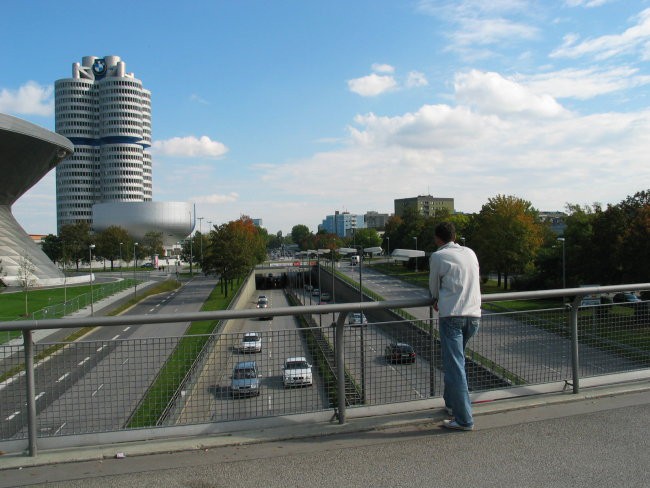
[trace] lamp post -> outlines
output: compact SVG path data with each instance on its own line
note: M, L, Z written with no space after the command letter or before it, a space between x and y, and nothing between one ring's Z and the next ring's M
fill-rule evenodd
M201 240L200 241L200 251L201 267L202 272L203 270L203 248L202 241L203 243L202 226L202 221L205 217L198 217L197 220L199 220L199 231Z
M390 263L390 237L386 237L387 243L387 252L388 260Z
M120 264L120 274L121 278L123 276L122 267L122 247L123 243L121 242L119 242L119 246Z
M93 294L93 285L92 264L92 250L96 247L94 244L90 244L89 247L89 256L90 276L89 274L90 283L91 303L90 301L91 309L91 316L94 316Z
M415 260L415 271L417 274L418 270L418 258L416 255ZM414 236L413 238L415 242L415 248L416 252L418 250L417 241L417 236Z
M136 247L138 246L138 242L134 242L134 267L133 271L134 283L134 299L137 298L137 285L136 276L137 260Z
M565 248L565 238L561 237L556 240L562 243L562 284L563 288L566 288L566 267Z

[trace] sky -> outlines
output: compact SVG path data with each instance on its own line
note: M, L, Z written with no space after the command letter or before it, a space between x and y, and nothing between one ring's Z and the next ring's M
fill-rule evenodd
M638 191L650 188L650 0L334 0L88 1L4 0L0 26L0 112L20 117L48 129L54 130L54 80L71 77L72 64L87 56L117 55L152 94L153 200L195 202L201 230L245 216L261 219L269 232L288 234L294 225L304 224L314 233L326 215L339 211L393 213L395 199L427 194L454 198L456 211L477 213L490 198L500 194L521 197L541 211L565 210L567 204L615 204ZM14 204L13 213L28 233L56 233L55 171L51 172Z

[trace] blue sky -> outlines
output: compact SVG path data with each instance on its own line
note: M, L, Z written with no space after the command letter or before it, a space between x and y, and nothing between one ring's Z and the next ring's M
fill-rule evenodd
M324 216L337 210L363 214L367 211L393 212L393 199L424 194L454 198L457 211L476 212L489 198L501 193L526 198L539 210L563 210L567 204L613 203L650 186L650 98L650 0L337 0L163 1L113 2L5 0L0 21L0 111L54 129L53 82L71 76L71 64L88 55L117 55L152 94L154 201L194 201L205 232L208 220L218 224L246 215L262 219L269 232L289 233L293 225L305 224L314 232ZM29 233L56 232L54 170L15 204L13 213Z

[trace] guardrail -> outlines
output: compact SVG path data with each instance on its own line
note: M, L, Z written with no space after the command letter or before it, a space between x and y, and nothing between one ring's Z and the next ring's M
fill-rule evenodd
M335 349L335 383L321 386L336 389L336 406L322 399L316 411L334 410L339 422L344 424L347 412L355 402L347 402L346 375L351 375L360 386L363 406L437 397L440 393L439 359L435 320L429 322L429 327L417 327L412 323L423 319L383 321L352 329L347 324L348 313L363 311L366 315L407 308L422 308L426 318L430 315L431 299L418 299L209 312L68 319L27 320L19 322L0 322L0 331L21 330L24 338L24 348L6 350L3 356L16 358L19 351L24 358L24 372L0 384L0 396L6 396L8 391L24 380L21 398L0 398L1 421L14 422L9 435L0 438L0 443L27 438L27 452L33 456L37 454L39 414L45 415L36 402L49 396L47 390L36 395L34 358L36 353L31 331L42 329L77 328L82 320L84 326L116 327L207 320L224 320L290 316L339 314L335 322L322 328L310 326L328 337ZM580 307L582 296L650 289L650 283L638 284L484 295L483 302L564 297L571 297L571 302L562 308L511 313L484 314L482 331L472 342L468 362L476 394L491 389L560 382L570 385L575 393L579 392L581 378L650 368L648 334L629 337L631 329L644 331L650 324L649 302ZM79 371L72 377L56 377L56 370L52 373L52 396L66 397L72 381L91 380L93 375L105 375L110 379L122 374L113 370L110 361L103 371L98 365L111 354L120 358L131 349L134 356L144 356L149 369L146 374L131 372L125 379L134 383L146 382L146 375L155 376L169 346L163 338L67 344L63 352L56 355L59 360L78 361ZM413 342L419 358L426 363L388 380L383 365L383 349L391 340L405 337ZM274 357L299 349L302 340L295 330L269 333L269 344L280 347ZM315 411L303 404L304 398L298 394L290 397L292 409L284 405L264 406L264 412L275 411L281 415ZM238 335L224 334L211 344L214 355L232 358ZM217 415L214 411L207 417L188 417L185 426L242 418L241 412L227 410ZM279 392L278 365L264 364L268 369L263 387ZM79 405L73 397L66 406L71 409L90 408L84 417L93 418L94 409L111 408L104 404ZM212 395L210 402L229 390L211 383L202 390ZM60 431L48 424L48 430L40 431L40 438L62 435ZM399 393L404 386L399 378L408 378L411 391ZM588 366L581 365L580 346L587 357ZM135 385L127 384L129 394L138 395ZM261 415L254 407L248 419L269 415ZM151 429L144 429L142 436L153 436ZM27 417L26 422L15 420L19 414ZM89 352L97 351L98 356L92 360ZM53 425L55 417L43 417ZM120 429L100 427L112 433ZM78 430L73 434L97 433ZM99 386L92 398L102 390ZM228 409L237 408L228 402Z

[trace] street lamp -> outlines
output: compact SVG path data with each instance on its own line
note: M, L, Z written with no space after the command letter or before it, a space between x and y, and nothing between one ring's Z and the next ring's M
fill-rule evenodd
M119 242L119 246L120 262L120 274L121 278L123 276L122 265L122 247L123 243L121 242Z
M202 272L203 270L203 248L202 244L203 240L202 229L202 221L205 217L198 217L197 220L199 220L199 231L201 239L200 242L200 247L201 267Z
M416 255L415 260L415 271L417 274L418 270L418 258ZM417 236L414 236L413 238L415 241L415 248L416 252L418 250L417 241Z
M92 264L92 250L96 247L94 244L90 244L89 247L89 256L90 276L89 274L90 283L91 303L90 301L91 309L91 316L95 315L94 314L93 297L93 285Z
M134 242L134 267L133 271L134 281L134 299L137 298L137 285L136 276L137 260L136 247L138 246L138 242Z
M562 243L562 278L563 288L566 288L566 267L565 248L565 238L561 237L556 240Z
M387 243L387 252L388 260L390 263L390 237L386 237Z

